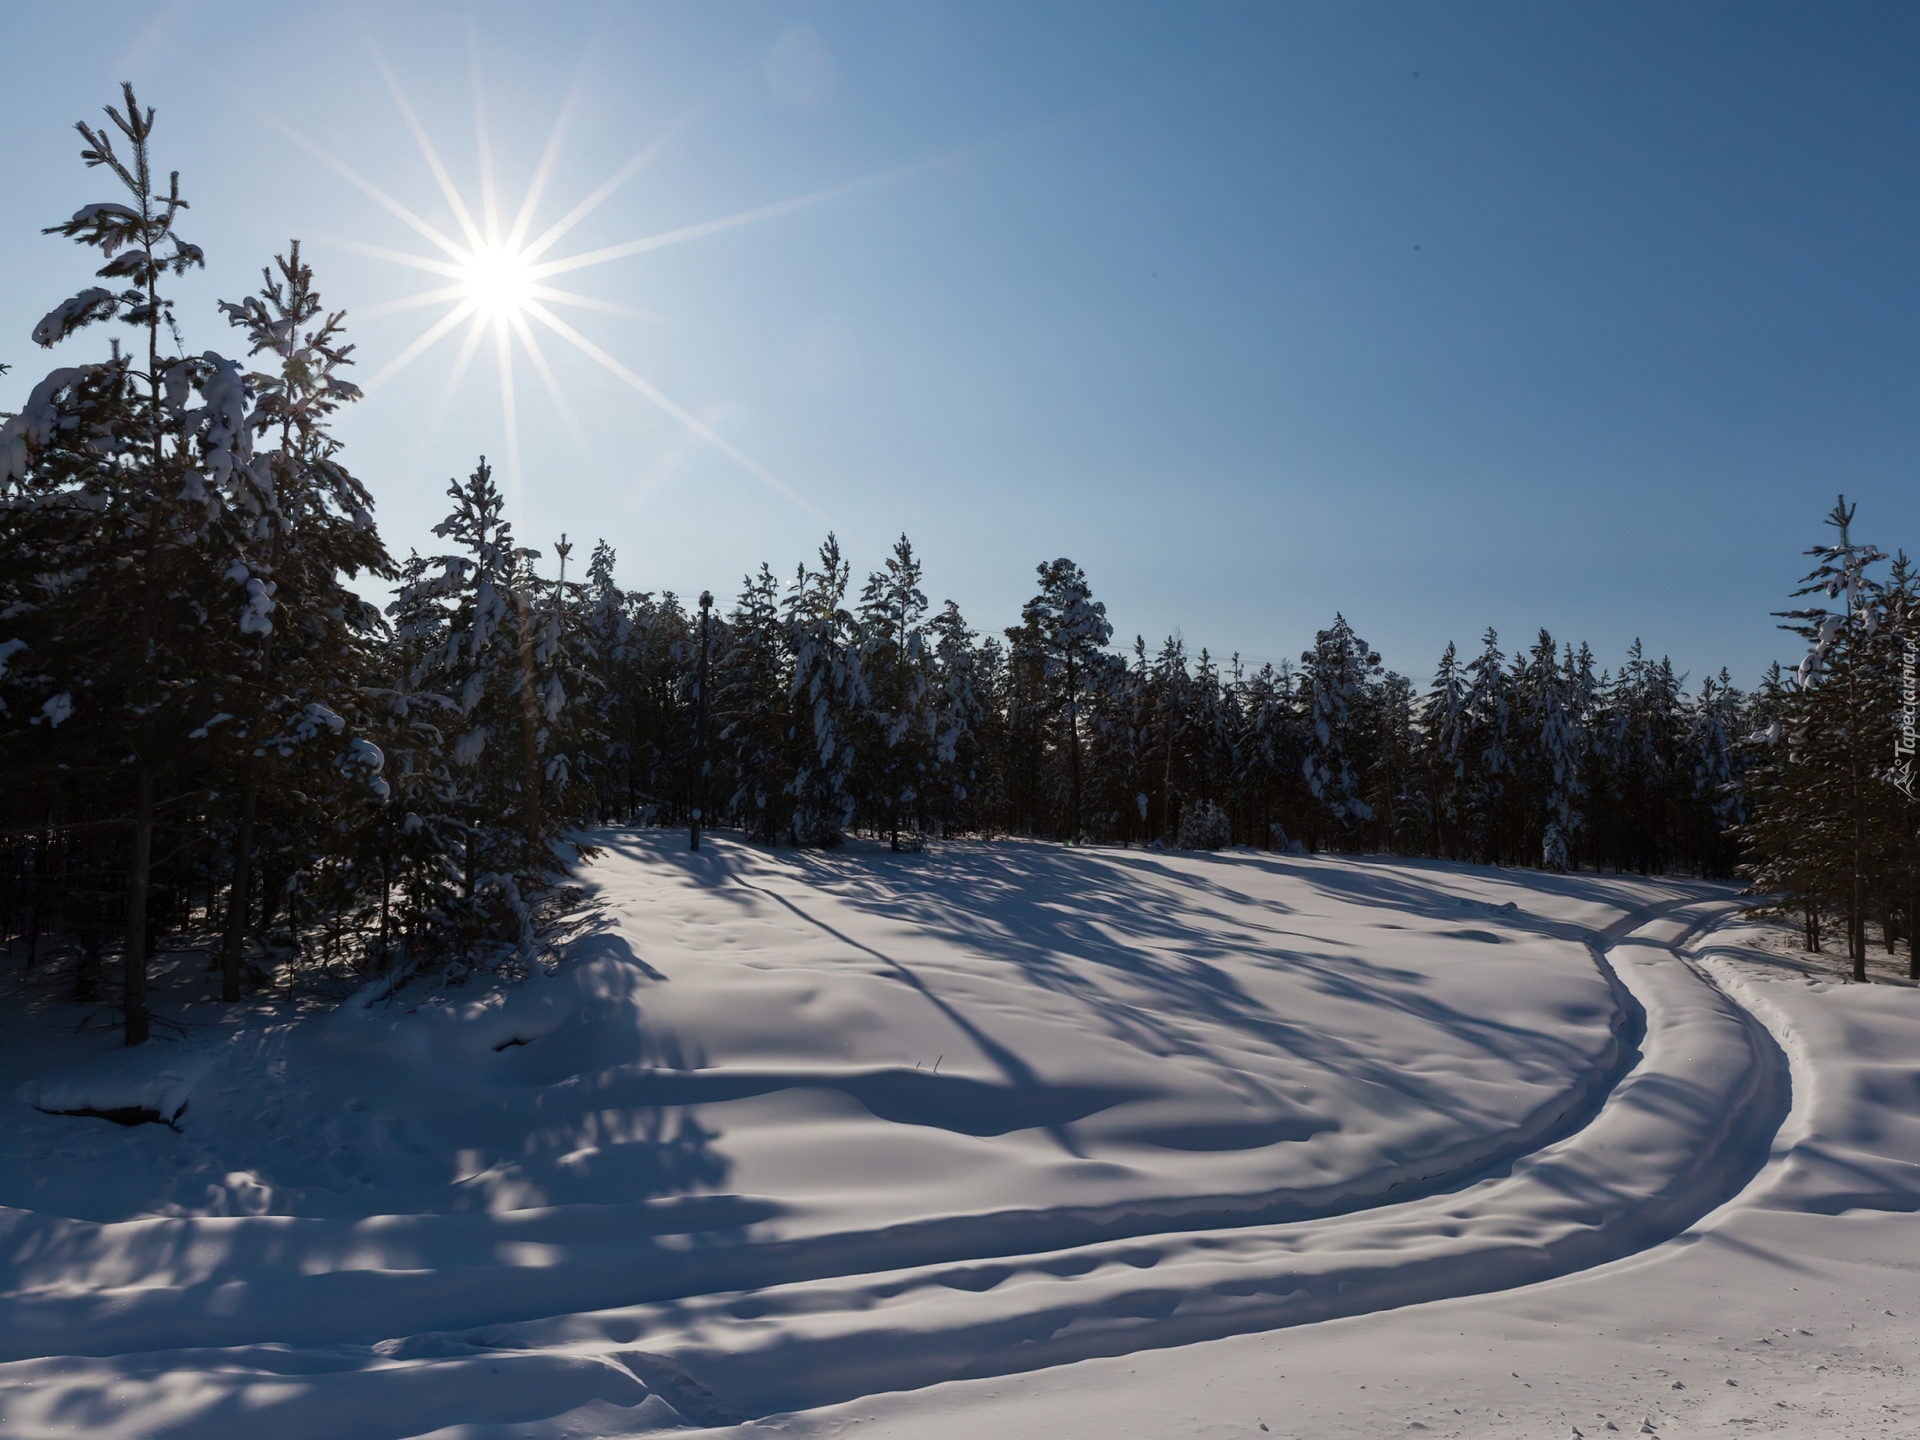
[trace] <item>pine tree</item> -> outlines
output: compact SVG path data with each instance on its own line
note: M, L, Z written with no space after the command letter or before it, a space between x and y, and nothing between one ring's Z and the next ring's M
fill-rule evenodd
M928 791L931 816L945 834L976 827L980 813L980 757L983 746L984 706L981 656L974 646L975 633L968 627L956 603L949 599L927 627L934 636L931 673L935 713L934 768Z
M1422 726L1425 737L1425 809L1432 828L1432 854L1453 858L1463 852L1461 829L1466 809L1467 728L1467 683L1458 662L1456 645L1450 641L1441 657L1423 703Z
M770 569L764 563L756 576L747 577L730 619L730 643L720 656L716 681L716 709L721 745L728 754L736 785L725 806L751 834L772 845L789 826L792 776L787 741L791 714L788 634L781 620L779 587Z
M173 228L185 206L175 173L162 192L152 170L153 113L124 86L125 111L107 107L112 130L79 124L85 164L109 171L129 200L91 204L49 229L108 257L96 276L124 289L89 288L55 308L34 330L35 341L49 347L87 325L118 318L144 342L144 363L114 345L108 360L51 371L0 433L0 472L14 494L0 522L0 552L8 556L7 609L18 629L8 638L5 750L8 777L64 770L68 797L95 813L116 814L129 825L123 945L126 1043L147 1039L146 963L155 824L159 807L185 799L207 766L214 679L231 671L233 633L206 602L221 586L217 525L253 483L249 395L236 365L212 353L191 359L163 351L163 339L178 347L171 300L160 285L203 263L201 252ZM34 805L49 799L45 785L29 782L19 792Z
M874 818L889 835L891 848L898 850L902 819L915 831L926 822L928 786L935 763L938 727L924 625L928 602L920 589L921 567L903 533L883 567L871 574L861 596L858 618L860 645L858 665L864 684L866 713L857 729L861 791L872 799Z
M598 753L590 758L598 819L607 824L630 808L621 804L624 777L630 773L632 719L626 712L632 701L631 672L637 659L626 596L615 581L616 551L601 539L590 556L581 626L594 655L594 683L601 696L607 738Z
M1360 826L1374 819L1373 811L1363 798L1353 753L1361 737L1355 712L1366 684L1381 672L1381 658L1355 634L1342 615L1336 614L1334 624L1316 634L1314 648L1302 653L1301 662L1308 709L1302 775L1320 813L1310 822L1317 829L1322 820L1330 822L1342 846L1351 845Z
M532 566L539 553L516 546L484 457L467 482L449 485L454 511L434 529L458 550L432 559L442 574L404 592L395 606L436 602L444 608L438 647L426 656L425 678L454 702L461 732L448 749L451 801L463 826L461 904L456 930L470 942L490 930L511 929L524 944L531 934L530 894L546 883L559 858L553 847L592 803L586 767L576 762L576 745L592 735L587 707L570 707L569 678L578 690L586 685L587 659L566 632L566 609L581 598L540 580Z
M1496 632L1490 626L1483 636L1482 652L1466 665L1462 705L1465 830L1482 864L1498 863L1511 763L1509 682Z
M1798 674L1798 687L1806 698L1796 717L1806 751L1827 761L1823 768L1843 779L1847 866L1845 894L1849 949L1855 981L1867 979L1865 935L1868 857L1866 788L1871 767L1872 736L1887 732L1875 723L1875 696L1885 689L1874 684L1871 640L1878 627L1875 587L1865 570L1886 558L1877 548L1852 542L1851 527L1856 511L1841 496L1825 522L1837 531L1837 541L1808 551L1820 562L1795 591L1796 598L1817 594L1844 604L1837 613L1815 605L1781 613L1791 630L1807 639L1809 647Z
M253 640L244 647L237 684L218 699L235 711L231 723L215 736L232 742L240 796L223 958L223 999L237 1002L254 852L254 828L263 779L288 776L290 761L305 760L307 777L275 806L286 824L324 823L313 802L329 761L347 787L323 811L387 796L383 750L362 734L335 748L316 767L307 742L349 729L343 711L357 720L363 688L373 680L380 613L343 583L363 571L382 579L395 573L371 521L372 498L341 461L328 421L360 392L338 373L353 362L342 340L343 312L325 312L296 240L264 275L263 290L223 309L248 338L251 357L269 356L273 368L246 377L255 402L249 421L256 435L254 463L236 485L226 526L227 579L236 589L238 631Z
M1529 758L1540 821L1541 867L1556 872L1569 870L1584 820L1579 804L1586 788L1580 762L1586 746L1578 725L1572 693L1571 654L1563 664L1551 635L1543 628L1523 669L1521 690L1526 707Z
M836 846L853 817L855 799L852 788L855 732L866 702L852 615L843 607L850 571L831 533L820 550L818 571L801 567L789 592L784 615L792 654L790 751L792 771L789 792L794 801L790 823L795 844Z
M1112 636L1104 605L1093 600L1083 571L1069 559L1062 558L1039 565L1040 591L1022 608L1023 631L1039 670L1042 714L1059 728L1067 755L1069 801L1067 838L1077 842L1083 835L1082 714L1097 657Z

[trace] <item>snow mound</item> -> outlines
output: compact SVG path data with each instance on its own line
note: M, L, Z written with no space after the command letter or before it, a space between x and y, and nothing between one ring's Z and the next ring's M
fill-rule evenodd
M147 1118L167 1125L179 1121L187 1109L195 1084L211 1062L205 1058L183 1066L162 1047L153 1046L95 1061L72 1070L26 1081L15 1088L16 1100L36 1110L55 1115L101 1116L132 1124Z

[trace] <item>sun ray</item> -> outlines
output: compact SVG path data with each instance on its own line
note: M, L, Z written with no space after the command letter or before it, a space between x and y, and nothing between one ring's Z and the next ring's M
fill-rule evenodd
M531 362L573 437L585 454L592 458L593 447L550 367L538 340L527 323L524 312L515 312L510 317L515 332L527 350Z
M468 298L434 324L362 386L363 394L370 394L444 337L462 318L478 309L477 303Z
M477 33L469 16L468 27L476 141L480 176L483 223L487 244L498 247L500 238L496 185L487 120L484 89L478 45Z
M447 380L428 415L427 423L421 428L420 440L423 454L428 443L436 436L456 393L487 330L487 317L475 311Z
M412 254L348 238L323 234L315 237L318 242L439 276L457 279L465 276L470 259L465 252L456 251L461 257L461 263Z
M368 181L276 116L264 111L256 111L260 115L292 141L436 246L458 261L464 254L458 244L430 223ZM408 257L407 263L419 263L417 257ZM400 252L388 252L389 258L395 258Z
M537 258L562 238L619 188L653 160L665 146L676 130L670 129L631 159L557 222L519 252L530 260Z
M374 53L375 61L421 153L460 225L471 249L479 250L485 241L431 141L380 52L376 49Z
M450 402L469 367L487 328L487 318L476 309L472 316L472 323L462 343L441 398L442 407Z
M582 85L578 74L554 122L524 195L505 231L479 47L470 27L470 71L480 204L469 207L393 72L376 48L374 58L413 139L457 222L462 244L272 117L268 118L303 147L431 243L442 259L342 239L335 244L452 281L362 311L375 317L451 302L451 308L366 383L369 391L383 384L463 323L470 322L428 429L437 426L490 331L497 363L507 485L516 511L520 502L520 443L514 349L517 340L576 440L591 454L591 445L529 319L547 329L683 426L686 435L722 454L776 493L817 517L821 512L802 495L550 309L550 304L659 324L665 317L543 282L554 276L710 236L912 176L977 152L974 146L704 222L553 259L542 258L657 156L689 121L684 117L632 157L531 242L525 242L555 169Z
M394 314L450 301L456 301L467 294L467 287L460 282L436 290L432 290L358 309L355 313L356 318L370 318Z
M663 324L668 320L664 315L544 285L531 284L526 287L527 295L568 306L650 323Z
M530 300L525 305L526 311L605 369L785 498L819 518L824 518L819 510L790 487L679 405L538 302Z
M529 277L539 279L700 238L732 228L792 212L924 171L941 161L928 161L906 166L720 218L556 260L529 266Z
M504 248L520 254L524 238L558 157L560 147L579 94L580 82L577 78L560 109L520 207L504 242Z
M495 335L506 449L507 495L515 530L521 529L521 495L518 430L510 334L506 315L501 314L494 316L493 327Z

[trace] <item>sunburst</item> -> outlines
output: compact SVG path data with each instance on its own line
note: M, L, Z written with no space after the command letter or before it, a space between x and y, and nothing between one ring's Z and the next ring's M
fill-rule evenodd
M565 136L575 97L562 105L524 195L510 220L502 221L479 66L473 68L474 126L480 184L477 206L462 194L391 69L376 55L376 62L421 155L455 219L457 234L447 233L297 132L287 128L289 137L428 242L428 253L415 253L344 239L336 243L435 277L442 283L360 313L367 316L444 306L443 313L379 369L363 387L369 394L465 326L442 400L444 405L461 382L482 346L491 339L505 429L506 475L517 491L519 470L518 406L514 380L517 358L522 352L576 436L581 433L538 337L536 326L588 358L785 499L817 515L818 511L798 492L555 312L572 308L634 319L655 318L601 298L556 286L553 278L788 213L928 169L939 159L912 164L700 223L572 254L552 253L574 229L657 156L672 136L671 130L638 152L558 219L536 234L533 228Z

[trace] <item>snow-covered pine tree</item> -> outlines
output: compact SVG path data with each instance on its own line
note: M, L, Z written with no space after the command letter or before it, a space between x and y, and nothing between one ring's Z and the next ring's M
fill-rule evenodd
M1887 681L1900 703L1891 718L1898 741L1893 745L1880 794L1877 823L1879 849L1884 861L1883 903L1888 925L1886 936L1889 953L1894 947L1893 914L1898 913L1908 948L1908 979L1920 982L1920 851L1920 788L1915 782L1913 736L1909 733L1911 716L1906 712L1909 646L1920 647L1920 574L1903 550L1894 555L1887 579L1879 586L1878 597L1882 615L1879 631ZM1727 811L1745 818L1745 753L1736 750L1736 776L1728 786Z
M1585 784L1580 762L1587 746L1574 714L1567 669L1550 634L1542 628L1532 652L1519 663L1514 696L1521 707L1521 764L1531 812L1527 818L1529 837L1537 826L1542 867L1550 871L1566 871L1574 862L1574 850L1584 819L1580 806Z
M1453 859L1465 852L1463 825L1466 808L1467 768L1466 679L1459 664L1456 644L1449 640L1423 702L1421 720L1424 739L1426 809L1432 824L1430 845L1432 854Z
M1257 818L1262 845L1285 850L1297 843L1286 832L1286 820L1298 814L1293 792L1304 791L1301 761L1305 751L1293 674L1289 666L1265 664L1249 678L1242 708L1242 732L1235 752L1239 755L1238 783L1246 813Z
M789 636L781 617L779 586L770 568L763 563L757 575L746 577L729 622L730 641L721 654L715 672L715 716L720 748L728 758L735 785L725 807L748 832L771 846L790 827L791 775L787 739L791 725Z
M784 615L792 654L790 750L792 773L789 789L794 801L790 824L795 844L836 846L853 817L854 735L867 703L852 615L843 607L851 571L831 533L820 549L818 571L801 566L786 599Z
M1082 716L1090 681L1097 669L1097 659L1113 633L1103 604L1093 600L1083 570L1065 557L1037 566L1041 589L1022 609L1023 628L1036 649L1047 717L1057 726L1066 751L1068 788L1068 838L1076 842L1083 835Z
M1363 798L1352 755L1360 738L1354 712L1364 687L1381 672L1381 658L1354 633L1343 615L1337 614L1333 625L1317 633L1313 649L1302 653L1302 678L1309 698L1302 775L1320 813L1308 822L1315 831L1330 821L1332 834L1343 846L1354 843L1362 826L1374 819L1373 811Z
M1844 834L1845 884L1840 898L1848 918L1849 951L1855 981L1865 981L1868 848L1867 783L1876 768L1877 740L1890 732L1886 722L1889 688L1876 673L1874 636L1882 629L1878 587L1866 571L1888 557L1875 547L1854 542L1850 529L1857 510L1841 496L1825 520L1836 532L1835 540L1807 551L1819 561L1794 593L1796 598L1818 595L1842 605L1836 612L1817 604L1780 613L1786 628L1803 637L1809 645L1797 677L1794 723L1796 749L1824 779L1827 790L1843 794L1844 818L1836 817L1804 780L1793 797L1799 805L1825 810L1823 831Z
M1220 816L1202 821L1202 833L1211 835L1220 823L1231 823L1221 803L1229 798L1228 782L1235 769L1235 728L1230 699L1218 666L1208 649L1203 646L1196 661L1192 682L1188 689L1189 717L1187 727L1189 785L1202 804Z
M369 734L386 759L381 775L390 788L388 803L367 818L360 839L379 878L379 959L386 964L403 963L454 930L463 890L467 824L448 752L462 717L456 702L433 687L435 667L446 646L445 571L436 572L414 551L400 567L396 597L389 607L389 642L382 648L380 681L368 687Z
M235 667L235 628L216 598L223 584L216 525L252 481L249 397L238 366L210 352L191 360L176 353L178 331L163 282L203 263L201 252L173 228L185 205L174 174L163 191L153 173L153 110L140 108L131 86L123 88L124 110L107 107L111 128L80 125L83 162L113 174L125 199L91 204L49 229L108 257L96 276L117 288L91 287L54 308L33 332L36 342L50 347L87 325L117 318L135 329L136 352L52 371L34 388L23 410L0 427L0 480L11 492L0 521L8 634L3 743L8 792L15 776L59 774L67 802L97 818L126 824L123 1006L127 1044L147 1039L146 964L155 827L159 808L187 799L206 772L214 689ZM17 793L33 806L50 800L45 783L27 783Z
M296 240L267 270L260 293L221 307L247 336L250 357L269 366L246 376L253 396L254 463L232 480L229 505L218 528L226 543L227 571L240 637L240 669L214 701L232 714L211 736L226 751L227 791L238 794L227 923L223 946L223 999L237 1002L254 856L254 831L263 784L280 827L297 835L295 860L303 871L350 845L304 832L340 823L341 811L385 800L384 752L365 734L364 691L375 682L381 615L346 583L364 571L374 578L392 578L394 570L373 525L371 495L341 462L329 420L360 392L339 373L353 362L342 333L344 312L326 312ZM373 878L352 873L355 856L335 854L348 898ZM334 740L315 753L315 739Z
M1011 682L1007 650L998 636L984 636L974 652L972 683L982 709L975 731L978 742L977 787L969 796L978 828L987 834L1012 829L1015 807L1009 776L1013 742Z
M1500 860L1512 763L1512 749L1510 680L1495 630L1490 626L1483 636L1482 651L1464 667L1463 724L1465 735L1464 827L1477 858L1490 865Z
M931 817L945 834L973 827L979 811L979 771L985 713L980 680L981 661L974 644L975 635L966 623L956 603L949 598L927 626L933 637L931 677L934 691L935 723L934 768L928 790Z
M572 749L555 741L569 706L567 680L586 669L567 645L562 598L540 582L531 565L538 553L515 546L503 502L484 457L467 482L449 485L454 510L434 531L455 544L457 551L432 559L442 571L394 604L436 600L445 607L445 627L439 648L427 657L426 679L455 702L462 731L448 749L454 803L463 822L461 919L455 938L469 943L488 930L510 929L523 944L530 936L532 891L546 884L562 857L556 851L581 809L591 805L587 786L574 787ZM580 854L580 846L566 841L561 848Z
M1130 661L1117 657L1104 689L1102 710L1092 739L1091 765L1103 777L1106 807L1111 813L1111 835L1129 844L1136 837L1146 842L1160 813L1154 797L1158 795L1154 722L1154 701L1143 637L1136 636Z
M1187 729L1192 721L1191 680L1182 636L1167 636L1155 658L1147 680L1151 704L1151 747L1159 807L1159 835L1164 845L1176 844L1181 810L1199 797L1193 795L1188 763Z
M582 626L593 647L595 680L604 712L605 741L593 759L591 782L597 795L597 818L604 824L629 811L623 795L625 777L631 773L631 719L625 712L632 694L628 678L637 658L632 621L628 613L627 598L615 581L616 551L603 540L597 541L589 563Z
M924 626L928 603L920 588L921 566L903 533L882 568L871 573L858 603L859 667L865 693L865 714L855 728L857 787L871 809L871 820L889 834L891 848L897 850L903 821L910 831L922 830L928 819L928 785L934 767L939 725Z
M1683 743L1690 773L1685 863L1704 874L1725 868L1730 855L1726 839L1745 819L1740 778L1742 767L1741 739L1745 697L1733 684L1729 673L1724 669L1716 676L1709 676L1685 711L1686 729Z
M1420 846L1428 823L1419 785L1418 760L1420 739L1416 726L1416 699L1411 681L1396 672L1387 671L1376 684L1362 691L1365 703L1364 728L1371 735L1370 758L1364 782L1369 805L1375 814L1381 845L1395 853L1410 853Z

